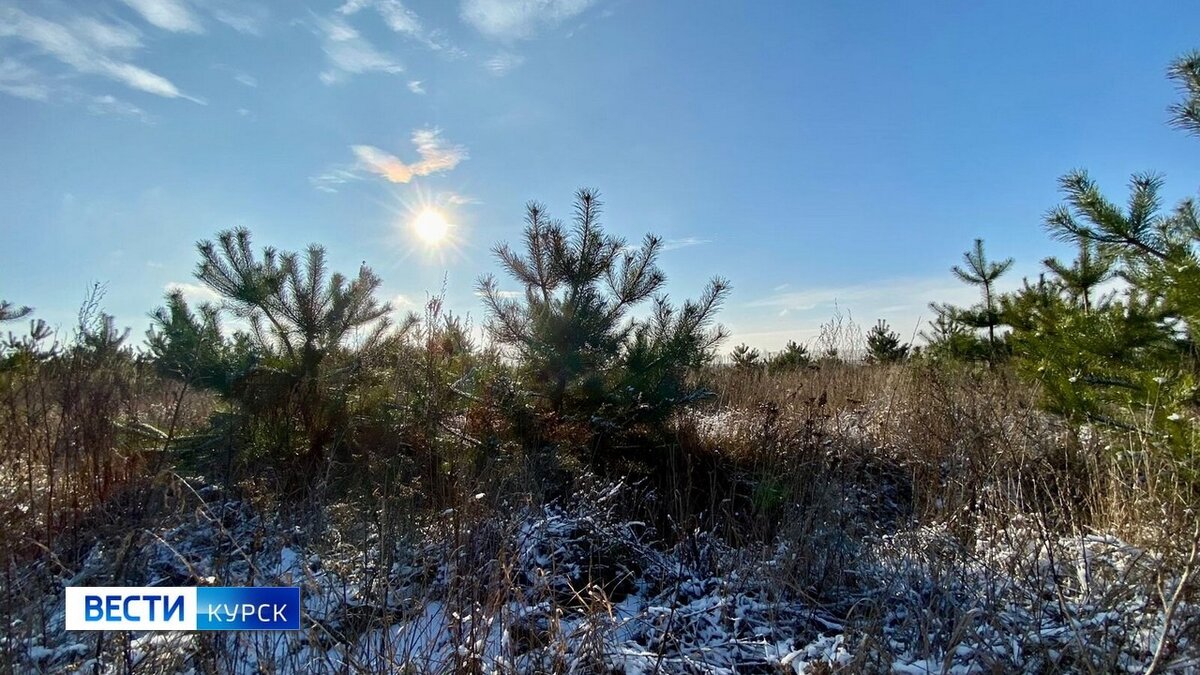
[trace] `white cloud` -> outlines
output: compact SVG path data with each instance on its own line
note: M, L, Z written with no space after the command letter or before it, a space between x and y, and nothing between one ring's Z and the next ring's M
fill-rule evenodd
M593 4L596 0L463 0L460 9L460 16L482 34L491 38L509 41L531 37L540 29L554 26L581 13Z
M161 29L173 32L202 33L204 29L198 17L185 0L124 0L125 3L139 14L149 23Z
M361 180L363 176L352 168L340 167L335 167L328 170L323 173L309 178L310 184L316 189L323 192L332 193L336 193L341 186L350 182Z
M269 17L269 11L264 7L257 4L241 1L242 2L227 3L209 8L213 18L240 33L253 36L261 35L264 25ZM211 4L210 0L205 4Z
M144 110L133 104L110 95L93 96L88 103L87 108L90 113L98 115L109 115L129 118L148 123L153 120Z
M494 292L495 297L503 299L515 299L525 297L525 293L521 291L511 290L498 290ZM479 291L475 291L474 295L478 297L484 297L483 293Z
M747 307L785 308L794 312L830 309L836 304L845 306L858 304L874 308L887 307L898 309L923 309L931 301L951 301L957 303L968 304L974 301L977 294L975 290L955 281L949 274L927 279L900 279L882 280L875 283L813 288L795 291L783 291L748 303Z
M366 8L371 8L375 10L388 28L413 40L435 51L445 50L458 51L446 42L440 32L428 29L418 15L404 4L401 0L348 0L337 10L342 15L351 16Z
M440 135L440 131L435 129L418 129L413 132L412 141L421 159L412 163L407 163L395 156L374 146L364 145L354 145L352 149L362 168L395 183L406 183L418 176L424 176L451 170L467 157L466 147L445 142Z
M407 84L408 89L413 93L418 95L422 95L426 94L426 90L424 89L422 81L418 80L410 80Z
M328 85L343 81L347 76L372 72L380 72L392 74L403 72L404 68L396 58L377 49L355 29L343 20L336 18L318 20L318 30L322 37L323 46L330 68L320 74L321 81Z
M127 61L128 53L141 44L136 39L136 34L121 26L104 24L91 20L78 20L68 25L25 13L14 7L0 7L0 38L10 38L27 43L80 73L104 77L121 83L131 88L166 98L183 98L199 103L203 101L184 94L169 79Z
M235 81L245 86L253 88L258 86L258 80L250 74L238 72L234 76Z
M6 57L0 60L0 91L15 97L38 101L45 101L49 99L53 88L47 81L45 76L15 59Z
M694 237L685 237L683 238L666 240L662 247L662 251L670 251L700 245L711 243L711 240L705 239L701 239Z
M108 51L115 51L127 53L142 47L140 32L128 25L107 24L88 17L77 17L71 23L75 31L101 50Z
M478 199L453 192L442 192L438 194L438 202L444 204L455 206L467 205L480 203Z
M191 304L207 302L213 303L217 302L221 299L219 295L209 287L201 284L189 282L169 282L164 287L164 291L168 293L172 293L177 291L183 294L184 298Z
M525 60L523 56L505 51L497 53L491 57L484 61L484 67L494 75L499 76L505 75L514 69L522 65Z
M0 63L0 93L4 93L20 98L42 102L52 101L84 105L89 114L122 117L149 123L153 120L145 111L133 104L108 94L98 96L87 94L69 85L64 84L41 73L12 58L1 58Z
M362 180L369 175L380 176L393 183L407 183L416 177L442 173L453 169L468 156L466 147L446 142L441 136L439 129L416 129L412 134L412 142L420 159L411 163L407 163L395 155L372 145L353 145L351 149L357 161L354 165L334 165L320 174L310 177L309 182L315 189L323 192L336 193L345 184ZM438 202L455 205L475 203L472 199L450 192L443 192L438 195Z

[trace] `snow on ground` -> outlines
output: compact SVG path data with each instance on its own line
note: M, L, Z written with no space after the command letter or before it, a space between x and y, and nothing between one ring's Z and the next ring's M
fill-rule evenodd
M110 635L97 652L97 635L62 631L61 585L100 585L110 581L112 552L97 544L78 571L40 598L49 616L46 630L26 637L22 671L43 672L126 670L125 658L141 672L407 672L816 673L837 672L959 673L1088 671L1139 672L1148 665L1164 632L1165 603L1178 579L1160 578L1159 558L1104 534L1051 537L1030 520L1016 518L1007 530L976 533L968 547L945 526L927 526L866 538L842 587L822 590L820 604L793 574L795 541L760 550L734 549L707 533L696 532L667 547L648 526L619 516L633 489L621 484L583 489L573 500L542 507L515 505L477 517L448 510L407 536L353 535L328 526L299 527L262 515L213 486L196 486L196 509L149 531L130 560L144 574L131 582L152 585L302 585L307 630L289 633L136 634L124 645ZM1198 672L1200 647L1186 634L1164 658L1178 672ZM1200 622L1200 608L1185 601L1174 608L1168 637Z

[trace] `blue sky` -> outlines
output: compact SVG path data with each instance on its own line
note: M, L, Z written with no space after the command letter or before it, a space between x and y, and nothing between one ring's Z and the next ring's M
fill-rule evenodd
M738 341L773 350L789 339L809 340L838 304L865 327L884 317L906 336L914 332L930 300L971 300L947 270L978 235L995 256L1015 256L1018 274L1036 274L1040 258L1062 251L1041 230L1041 215L1058 201L1055 179L1072 168L1088 168L1114 198L1123 197L1129 173L1151 169L1166 174L1168 202L1195 192L1200 180L1196 141L1166 126L1166 106L1177 98L1163 71L1173 57L1200 46L1200 6L1192 2L656 2L641 0L357 0L301 3L224 0L119 0L70 3L0 1L0 298L37 307L37 316L66 327L92 281L108 283L105 307L140 338L166 288L180 283L194 297L204 297L192 276L196 241L238 224L251 228L258 243L288 249L324 243L335 268L352 273L364 259L384 278L386 296L408 310L445 285L449 307L481 319L474 281L495 268L489 248L519 235L524 202L535 198L565 217L576 187L595 186L605 196L607 228L634 241L650 230L669 241L661 262L674 297L694 296L714 273L729 277L735 289L721 318ZM430 247L412 233L413 212L434 205L451 221L452 242Z

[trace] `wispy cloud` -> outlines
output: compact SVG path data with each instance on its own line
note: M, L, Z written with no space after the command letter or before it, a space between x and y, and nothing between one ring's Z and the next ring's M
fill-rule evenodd
M235 81L245 86L253 88L258 86L258 80L253 76L246 73L239 72L234 75Z
M6 57L0 60L0 91L9 95L30 100L45 101L50 98L52 88L44 75L15 59Z
M478 199L468 196L453 192L442 192L438 194L438 202L450 205L456 206L474 204L480 203Z
M694 237L686 237L678 239L670 239L665 241L662 247L662 251L670 251L695 246L711 243L711 240L705 239L701 239Z
M309 182L316 190L329 193L337 193L340 187L348 183L362 180L363 175L352 167L332 167L324 172L309 178Z
M423 82L419 80L410 80L407 84L408 89L413 93L419 95L423 95L427 93L423 86Z
M205 31L199 18L185 0L123 0L127 5L141 15L144 20L157 27L171 32L200 33Z
M418 15L400 0L347 0L337 11L344 16L351 16L364 9L373 9L390 29L435 51L447 50L458 51L445 38L440 31L432 30L427 27Z
M90 113L97 115L109 115L128 118L147 123L154 121L147 113L139 107L108 94L92 97L87 104L87 108Z
M596 0L463 0L460 9L460 16L482 34L491 38L508 41L532 37L538 30L556 25L581 13L593 4Z
M955 282L949 275L942 275L935 278L923 279L898 279L882 280L874 283L819 287L793 291L785 290L750 302L746 306L782 309L799 312L830 308L837 304L845 305L860 304L874 308L888 307L899 310L924 309L929 302L934 300L966 303L973 302L975 290Z
M317 29L322 38L323 48L330 67L320 74L321 81L329 85L343 81L347 76L373 72L379 72L392 74L404 72L404 67L395 57L379 50L343 19L336 17L317 20Z
M169 282L164 287L164 292L169 293L180 292L188 302L193 304L207 302L214 303L220 300L220 296L214 291L208 287L201 284L189 282Z
M61 23L26 13L14 7L0 7L0 38L17 40L30 45L79 73L104 77L143 92L167 98L181 98L200 103L204 101L185 94L167 78L136 65L128 60L130 53L141 45L136 32L124 26L113 24L105 24L92 19L77 19L68 23Z
M501 51L484 61L484 67L494 75L499 76L503 76L522 65L525 59L521 55L506 51Z
M398 157L376 147L367 145L354 145L352 149L362 168L395 183L407 183L415 177L445 172L454 168L468 156L465 147L447 142L442 138L438 129L419 129L413 132L412 141L420 158L417 162L407 163Z
M213 5L213 0L206 0L205 3L214 19L240 33L245 35L256 36L261 35L270 15L269 11L264 6L243 0L239 0Z
M58 102L70 104L83 103L90 114L121 117L149 123L153 121L152 117L136 105L120 99L110 94L96 96L87 94L74 87L47 76L11 58L1 58L0 63L0 93L39 102Z

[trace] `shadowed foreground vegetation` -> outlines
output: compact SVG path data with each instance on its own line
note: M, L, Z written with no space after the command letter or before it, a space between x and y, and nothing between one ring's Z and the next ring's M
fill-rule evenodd
M569 226L530 203L521 240L495 249L515 297L491 277L478 280L487 319L485 344L435 296L420 313L393 323L391 307L374 299L381 280L365 265L352 277L330 271L320 245L297 253L257 247L245 229L199 243L196 277L222 300L192 308L179 292L167 297L141 347L101 312L101 288L84 303L73 335L56 334L29 309L3 301L0 316L13 331L0 349L0 670L7 672L985 672L1193 672L1200 667L1200 636L1196 330L1200 325L1200 218L1191 200L1164 212L1157 175L1135 175L1124 207L1110 200L1083 171L1062 178L1063 203L1046 216L1046 229L1079 251L1073 263L1048 257L1042 277L1002 291L1012 260L992 260L978 239L951 273L981 292L971 308L938 304L922 345L908 345L882 319L865 333L843 316L833 317L817 341L768 355L741 344L719 359L725 333L715 320L731 286L719 277L682 304L669 302L656 260L663 243L651 234L634 246L603 231L597 193L580 190ZM63 631L62 587L64 585L300 585L306 590L305 630L291 634L68 634ZM1185 98L1171 110L1177 126L1200 134L1200 56L1192 54L1169 69Z

